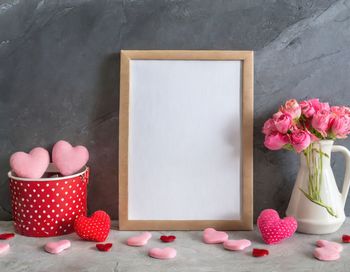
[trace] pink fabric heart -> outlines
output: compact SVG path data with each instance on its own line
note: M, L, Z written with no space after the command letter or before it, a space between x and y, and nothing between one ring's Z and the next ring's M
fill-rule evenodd
M42 177L46 170L49 164L50 160L49 154L47 150L41 147L37 147L33 149L28 153L22 152L17 152L11 155L10 160L10 165L12 169L18 177L36 179Z
M212 244L222 243L228 240L228 234L225 232L221 231L217 231L213 228L206 228L204 231L203 236L203 240L205 243Z
M143 246L143 245L147 244L148 240L152 237L152 234L149 232L143 232L143 233L137 236L135 236L128 238L127 243L130 246Z
M319 247L314 250L314 257L322 261L332 261L336 260L340 258L340 253L332 248L326 247Z
M177 253L175 249L170 247L166 247L164 248L153 248L149 250L149 256L154 258L161 259L170 259L175 258Z
M5 243L0 243L0 254L1 254L7 251L8 249L9 251L10 245L6 243Z
M328 247L332 248L338 252L339 252L339 253L343 251L343 246L341 244L334 242L333 242L326 240L318 240L316 243L317 246L320 247Z
M246 239L241 239L243 240L229 240L225 241L223 245L225 249L233 251L238 251L243 250L251 245L251 241Z
M287 238L291 237L295 232L297 228L297 222L294 217L286 217L281 220L276 210L271 209L267 209L262 211L257 220L257 224L263 239L265 243L270 244L274 244L278 243Z
M73 174L80 170L87 162L89 158L89 154L87 149L83 146L72 147L71 144L63 140L59 140L54 146L52 152L52 158L53 162L56 166L62 175L66 175L65 176Z
M340 253L343 249L342 245L339 244L335 242L331 242L326 240L318 240L315 244L319 247L314 250L314 257L322 261L332 261L336 260L340 258Z
M50 242L45 245L45 251L52 254L57 254L61 252L66 249L67 249L71 246L71 242L68 240L59 240L61 241L54 242Z

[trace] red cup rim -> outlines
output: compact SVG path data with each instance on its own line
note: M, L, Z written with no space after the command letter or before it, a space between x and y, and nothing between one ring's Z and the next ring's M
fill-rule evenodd
M51 181L55 181L64 180L77 177L83 174L87 171L88 167L86 166L85 165L82 169L82 170L75 174L67 176L51 178L35 178L37 179L30 178L26 178L18 177L11 171L8 172L8 176L10 179L22 181L34 181L38 182ZM59 172L52 162L46 171L47 172Z

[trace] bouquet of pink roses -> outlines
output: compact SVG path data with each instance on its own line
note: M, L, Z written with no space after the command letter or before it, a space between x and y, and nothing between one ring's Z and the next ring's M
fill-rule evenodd
M285 105L281 106L278 112L274 114L272 118L268 119L264 124L262 131L265 135L264 145L271 150L278 150L283 148L289 150L294 150L298 153L304 150L315 141L327 139L346 138L350 132L350 108L345 106L334 106L330 107L328 103L322 103L316 98L312 99L306 100L299 102L294 99L286 101Z

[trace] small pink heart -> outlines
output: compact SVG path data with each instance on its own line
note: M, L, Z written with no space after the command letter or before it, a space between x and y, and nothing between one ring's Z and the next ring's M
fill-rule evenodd
M41 147L37 147L33 149L28 153L22 152L17 152L11 155L10 160L10 165L12 169L18 177L36 179L42 177L46 170L49 164L50 160L49 154L47 150Z
M5 243L0 243L0 254L1 254L7 251L8 249L9 251L10 245L6 243Z
M327 247L327 246L325 247L319 247L314 250L314 257L322 261L331 261L336 260L340 258L340 253L332 247Z
M174 248L166 247L164 248L153 248L149 250L149 256L154 258L161 259L170 259L175 258L177 253L175 249Z
M71 242L68 240L59 240L61 241L54 242L50 242L45 245L45 250L49 253L53 254L57 254L61 252L66 249L67 249L71 246Z
M327 247L332 248L336 251L340 253L341 251L342 253L343 247L342 245L338 243L325 240L318 240L316 243L317 246L320 247Z
M261 212L257 220L257 224L260 231L263 239L265 243L270 244L274 244L278 243L287 238L291 237L297 229L297 222L294 217L286 217L281 220L276 210L270 209L266 209Z
M251 241L246 239L241 239L243 240L229 240L225 241L223 245L225 249L233 251L236 251L243 250L251 245Z
M204 231L203 235L203 239L205 243L212 244L222 243L228 240L228 234L225 232L221 231L217 231L213 228L206 228Z
M130 246L142 246L146 244L147 244L148 240L152 237L152 234L149 232L143 232L143 233L137 236L135 236L128 238L127 243Z
M60 140L53 146L52 155L52 160L62 175L66 175L65 176L73 174L80 170L84 166L85 166L89 158L89 154L87 149L83 146L72 147L72 145L66 141Z

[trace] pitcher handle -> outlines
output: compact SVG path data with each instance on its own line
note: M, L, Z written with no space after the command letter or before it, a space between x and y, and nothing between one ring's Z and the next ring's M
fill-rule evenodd
M345 168L346 166L345 172L343 185L341 195L342 195L343 205L344 207L345 205L345 204L349 190L350 182L350 151L346 148L343 146L338 145L334 145L332 148L332 152L338 152L342 153L345 157Z

